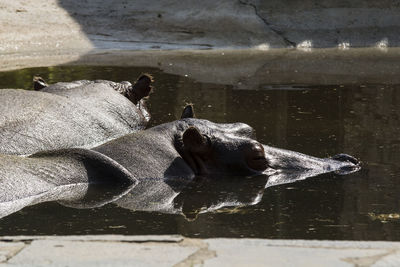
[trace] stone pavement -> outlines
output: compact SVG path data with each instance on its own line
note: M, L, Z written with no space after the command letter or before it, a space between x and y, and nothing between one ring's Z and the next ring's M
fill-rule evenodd
M280 240L256 239L232 239L224 238L198 239L186 238L179 236L133 236L101 235L99 236L30 236L0 237L0 266L11 266L400 266L400 243L394 242L334 241Z

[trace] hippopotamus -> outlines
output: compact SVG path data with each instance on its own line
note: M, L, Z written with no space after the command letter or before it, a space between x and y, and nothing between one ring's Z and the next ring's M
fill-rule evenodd
M227 194L226 198L218 196L217 203L211 203L203 212L211 211L234 203L255 204L260 200L264 189L270 186L298 181L325 173L333 172L344 175L360 169L359 162L350 155L340 154L331 158L318 158L295 152L272 147L260 143L256 140L254 131L249 125L241 123L216 123L202 119L193 118L193 107L189 105L185 108L180 120L163 124L144 130L122 136L91 149L67 149L43 152L24 158L16 156L4 156L8 160L5 166L0 166L4 177L0 184L0 191L8 193L15 203L21 203L19 199L32 199L34 195L50 192L34 201L22 202L26 205L51 200L61 200L65 202L65 194L59 189L59 185L82 183L86 185L98 180L105 181L104 176L112 180L114 176L121 177L116 181L126 181L121 198L115 196L113 202L119 206L133 210L152 211L181 214L188 210L192 210L190 198L193 191L187 188L195 188L199 179L215 181L238 180L242 188L247 178L257 177L256 197L251 197L242 202L232 201L231 194ZM78 194L74 194L73 189L68 188L67 200L69 206L85 207L81 203L85 199L80 188ZM22 208L21 204L12 206L12 211ZM50 189L41 188L51 182ZM18 175L27 178L21 179L17 178ZM22 191L18 188L23 185ZM58 199L55 192L60 195ZM7 197L5 202L10 202ZM95 198L99 194L93 194Z
M156 126L150 129L121 137L92 149L111 158L123 166L138 179L138 184L127 194L115 203L122 207L134 210L156 211L171 213L182 213L183 205L176 205L176 197L199 177L215 180L260 176L264 184L263 189L280 184L293 182L326 173L333 172L343 175L354 172L360 169L359 161L350 155L341 154L328 158L318 158L292 151L276 148L262 144L255 140L255 132L249 125L241 123L216 123L206 120L193 118L193 107L189 105L185 109L180 120ZM220 201L203 210L204 212L225 206L231 201ZM256 197L246 203L256 203L262 198Z
M36 78L34 82L35 91L11 89L0 89L0 149L0 154L28 155L41 151L77 147L90 148L107 141L145 128L150 118L145 106L144 97L148 96L151 90L152 76L145 74L139 77L133 86L128 82L117 83L103 80L91 81L86 80L48 85L41 78Z

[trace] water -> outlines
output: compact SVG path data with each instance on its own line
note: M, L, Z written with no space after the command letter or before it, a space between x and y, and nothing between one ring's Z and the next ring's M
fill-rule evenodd
M0 235L63 234L180 234L191 237L239 237L364 240L400 240L400 174L399 170L400 150L400 85L375 84L371 85L334 85L328 86L308 85L278 85L261 84L257 86L258 90L237 90L236 86L197 82L187 77L168 74L154 68L79 67L53 67L29 69L0 73L0 88L18 88L31 89L32 75L39 74L50 83L83 79L133 80L142 72L151 72L156 79L154 92L149 101L149 108L153 118L150 125L155 125L178 118L185 103L194 103L197 117L219 122L243 122L255 127L259 141L265 144L297 151L319 157L325 157L343 152L354 156L362 161L362 171L344 176L327 174L300 182L267 188L258 204L239 208L225 208L216 212L200 214L193 220L180 215L131 211L111 204L95 209L76 209L64 207L57 203L45 203L26 208L0 220ZM255 188L241 186L242 193Z

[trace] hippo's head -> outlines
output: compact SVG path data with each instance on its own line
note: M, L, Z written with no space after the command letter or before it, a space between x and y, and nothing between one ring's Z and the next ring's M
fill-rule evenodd
M358 161L352 157L344 154L339 158L320 159L295 152L275 148L264 145L255 140L255 130L248 125L243 123L238 123L222 124L194 118L193 107L189 105L185 109L182 115L181 123L175 136L175 147L181 156L185 161L197 175L212 175L214 174L242 176L261 174L269 174L274 171L283 171L281 170L298 171L313 170L316 174L333 171L344 174L343 169L348 173L359 169Z
M191 106L187 106L182 116L182 123L180 128L175 136L175 147L182 157L197 175L210 175L214 174L235 175L253 175L265 171L268 167L268 162L266 158L263 145L255 140L255 132L251 127L244 123L218 124L205 120L190 118L195 113L186 111L193 108ZM189 118L184 114L191 114Z
M196 119L184 119L188 127L180 134L176 135L175 147L185 161L186 161L196 174L201 175L219 173L241 175L254 174L265 171L268 167L268 162L265 156L263 145L253 139L254 135L254 130L249 126L243 123L223 124L216 124L209 121Z

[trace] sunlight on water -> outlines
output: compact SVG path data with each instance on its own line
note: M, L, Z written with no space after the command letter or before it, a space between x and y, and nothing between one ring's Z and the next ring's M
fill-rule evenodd
M266 51L270 49L270 45L267 43L263 43L261 44L260 44L254 47L254 49L264 51Z
M298 44L297 44L296 48L303 51L310 52L312 49L313 45L311 40L306 40L302 42L301 42Z
M377 41L376 47L381 50L386 52L387 51L389 46L389 42L387 38L385 38L383 39L378 42Z
M350 49L350 43L348 42L343 42L338 44L338 48L342 50L346 50Z

